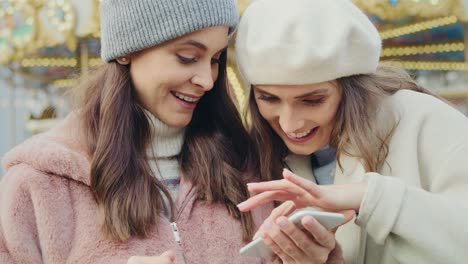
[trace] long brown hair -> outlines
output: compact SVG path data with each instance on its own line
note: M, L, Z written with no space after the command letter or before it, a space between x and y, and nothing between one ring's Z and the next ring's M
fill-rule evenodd
M162 182L153 175L146 157L146 149L152 138L149 121L137 99L130 75L129 66L123 66L114 61L104 66L90 79L82 85L82 103L80 109L82 115L88 150L91 157L91 186L101 211L103 220L102 227L103 234L110 239L127 240L132 236L147 237L150 228L154 225L158 215L168 210L163 198L169 199L172 208L173 202L167 189ZM251 214L241 214L235 205L248 198L248 192L245 185L255 159L255 153L251 149L253 144L228 93L226 74L226 51L220 57L219 77L214 84L214 88L199 101L190 123L186 129L184 143L179 159L182 174L193 183L198 199L207 201L224 203L231 216L240 220L243 228L243 238L246 242L252 237L254 225Z
M379 171L382 167L388 154L388 146L398 122L398 118L393 111L382 106L385 98L394 94L401 89L406 89L433 95L430 91L418 85L406 71L397 68L382 66L375 73L349 76L337 79L338 86L344 92L336 115L335 124L332 130L329 145L337 149L337 162L341 165L339 157L344 154L352 156L361 160L366 171ZM250 91L248 115L251 121L250 126L250 133L255 143L259 157L261 157L259 168L261 177L265 180L280 179L285 157L290 153L285 144L269 125L259 112L252 89ZM378 120L386 120L386 125L382 125Z

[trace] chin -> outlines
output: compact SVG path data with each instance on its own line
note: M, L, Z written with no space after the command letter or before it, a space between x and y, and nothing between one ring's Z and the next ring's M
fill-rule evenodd
M295 146L287 145L289 151L297 155L309 155L315 152L316 150L315 148L311 148L306 146Z
M293 154L300 155L309 155L313 153L312 151L301 151L303 150L296 151L290 150Z
M183 128L189 125L189 124L191 120L191 115L190 118L183 118L179 119L173 118L175 119L170 120L170 122L168 122L168 126L176 128Z

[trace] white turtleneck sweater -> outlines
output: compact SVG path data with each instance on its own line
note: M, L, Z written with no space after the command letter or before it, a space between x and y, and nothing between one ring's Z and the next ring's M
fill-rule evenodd
M147 149L147 153L148 161L152 171L156 177L164 183L169 190L174 201L178 192L180 181L180 170L177 158L180 153L184 140L184 136L185 128L176 128L170 127L158 119L149 111L145 110L145 112L150 118L150 124L154 137L151 143Z

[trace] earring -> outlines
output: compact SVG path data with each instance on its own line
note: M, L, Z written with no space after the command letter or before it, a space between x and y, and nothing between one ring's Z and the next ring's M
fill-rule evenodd
M127 57L121 57L117 59L118 63L122 65L127 65L131 62L130 61Z

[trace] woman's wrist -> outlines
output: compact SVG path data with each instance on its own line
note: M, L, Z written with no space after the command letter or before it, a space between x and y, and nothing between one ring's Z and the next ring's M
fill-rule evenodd
M355 197L356 197L354 210L356 211L356 215L358 215L363 200L366 194L367 190L367 186L368 186L367 182L363 182L363 183L356 184L356 188Z

